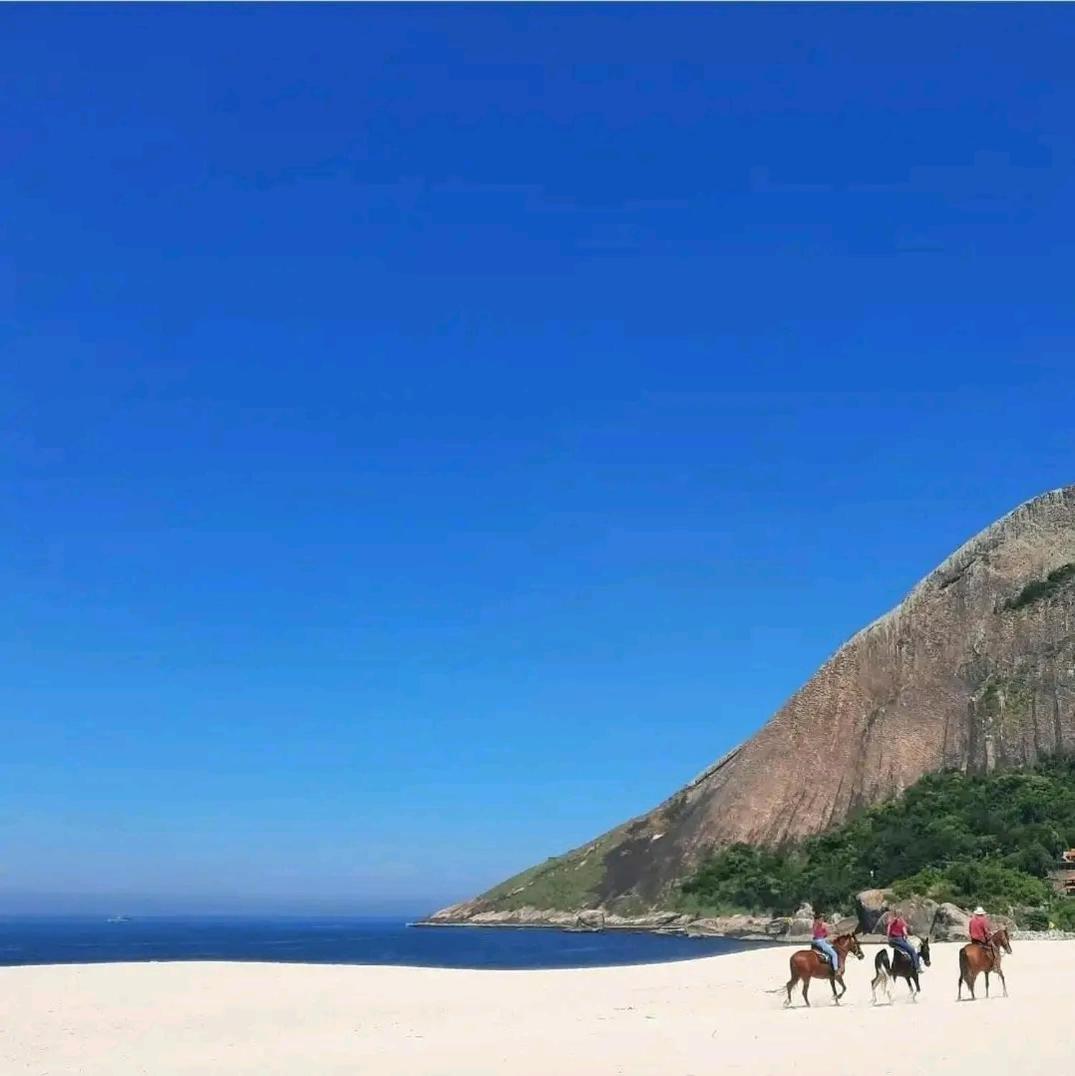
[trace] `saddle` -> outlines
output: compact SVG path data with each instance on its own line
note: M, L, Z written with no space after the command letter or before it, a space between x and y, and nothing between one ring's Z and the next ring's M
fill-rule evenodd
M838 971L838 966L834 967L828 955L821 950L815 945L811 944L811 950L818 958L823 965Z
M888 940L887 944L892 951L892 959L894 964L896 960L901 959L905 961L909 960L906 950L896 945L892 940Z

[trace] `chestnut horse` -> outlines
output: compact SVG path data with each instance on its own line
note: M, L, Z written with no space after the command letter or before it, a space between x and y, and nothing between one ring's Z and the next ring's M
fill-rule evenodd
M918 971L904 951L896 948L891 962L886 948L882 948L875 958L875 977L871 984L872 1002L876 1005L876 991L879 985L884 988L889 1001L891 1001L891 990L890 983L897 978L903 978L907 983L913 1001L917 1001L917 996L921 991ZM930 941L928 937L921 942L918 952L925 967L931 966Z
M961 949L959 955L959 974L957 1000L962 1000L961 992L964 981L970 990L971 1000L975 1000L974 984L978 974L984 972L987 999L989 995L989 974L994 971L1001 980L1004 996L1008 996L1004 974L1001 967L1000 950L1003 949L1009 956L1012 950L1007 930L1002 928L991 936L991 949L973 941Z
M838 968L832 969L829 963L814 949L799 950L790 957L790 978L786 986L787 997L784 1006L789 1007L791 1003L792 990L798 982L803 981L802 994L805 1004L809 1007L808 993L810 980L816 978L828 979L832 987L834 1001L837 1005L846 990L843 978L846 957L851 953L861 960L865 956L856 936L857 932L847 934L842 934L833 939L832 944L838 955ZM837 993L837 981L841 992Z

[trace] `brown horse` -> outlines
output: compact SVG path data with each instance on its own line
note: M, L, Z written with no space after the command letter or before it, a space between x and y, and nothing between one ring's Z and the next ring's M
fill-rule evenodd
M789 1007L792 1002L792 990L799 981L803 982L802 993L804 1001L809 1008L808 992L810 980L816 978L829 979L835 1003L839 1004L840 999L846 991L843 975L846 959L849 954L853 954L860 960L865 957L856 937L856 933L842 934L833 939L832 944L838 955L838 968L834 969L812 948L795 952L790 959L790 978L786 986L787 996L784 1007ZM837 981L841 992L837 993Z
M959 974L957 1001L962 1000L962 988L964 981L970 990L971 1000L975 1000L974 984L978 974L984 972L987 999L989 995L989 974L994 971L1001 980L1005 998L1008 996L1004 974L1001 967L1000 949L1010 955L1012 950L1007 929L1000 929L991 936L991 947L987 947L975 942L970 943L961 949L959 955Z

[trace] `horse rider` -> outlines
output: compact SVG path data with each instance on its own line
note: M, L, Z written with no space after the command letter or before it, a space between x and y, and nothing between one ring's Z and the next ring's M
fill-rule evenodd
M888 944L895 949L901 951L910 959L912 967L921 975L923 969L921 959L918 952L911 943L908 937L908 925L905 919L897 912L890 912L888 914L887 931L886 929Z
M832 970L832 976L835 977L839 971L839 960L837 952L828 940L830 928L821 915L816 914L812 926L812 939L811 946L829 960Z
M989 920L983 907L979 905L975 908L969 923L968 931L971 942L984 947L995 962L997 954L991 940L992 931Z

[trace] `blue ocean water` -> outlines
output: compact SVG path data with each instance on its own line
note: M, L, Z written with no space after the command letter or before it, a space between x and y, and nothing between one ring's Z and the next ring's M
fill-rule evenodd
M482 969L574 968L675 961L738 951L751 945L726 939L680 937L627 932L577 933L538 929L417 928L397 920L333 918L137 918L113 923L100 918L0 918L0 965L142 961L213 960L393 965Z

